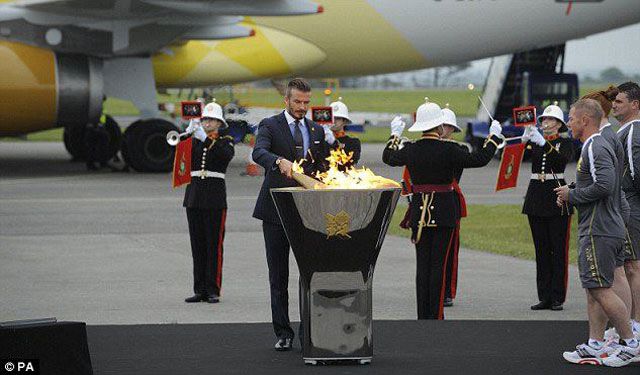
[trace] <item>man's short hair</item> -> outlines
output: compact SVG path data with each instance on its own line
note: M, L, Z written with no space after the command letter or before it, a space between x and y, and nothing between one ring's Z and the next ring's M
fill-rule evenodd
M618 86L618 88L619 92L624 93L625 93L629 101L640 101L640 87L637 83L633 82L629 81L631 82L626 82Z
M582 114L594 120L599 124L604 116L604 112L600 104L596 100L592 99L580 99L574 103L571 107L576 111L578 111Z
M293 78L288 84L286 90L286 96L289 97L291 96L291 92L294 88L295 89L302 92L309 92L311 91L311 87L309 83L305 80L301 78Z

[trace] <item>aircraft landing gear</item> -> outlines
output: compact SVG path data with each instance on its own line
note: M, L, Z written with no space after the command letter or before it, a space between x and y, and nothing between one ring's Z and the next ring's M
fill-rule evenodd
M89 129L85 126L64 127L63 140L66 149L72 157L72 161L103 160L109 160L114 157L120 148L122 140L122 133L116 121L110 116L106 116L106 122L98 129ZM96 131L101 133L96 136ZM88 134L89 130L93 133Z
M86 148L84 143L85 131L85 127L81 126L76 126L72 127L64 127L63 137L64 145L69 154L72 156L72 161L84 161L86 158Z
M166 172L171 170L173 166L174 148L168 145L166 139L166 134L172 130L178 130L174 124L168 121L160 119L138 120L127 128L124 134L124 138L122 144L122 153L127 164L137 171L142 172Z

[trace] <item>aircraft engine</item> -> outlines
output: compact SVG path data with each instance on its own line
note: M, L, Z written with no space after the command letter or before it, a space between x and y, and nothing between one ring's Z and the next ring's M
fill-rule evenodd
M0 135L18 135L56 127L83 127L88 123L97 121L102 111L103 91L102 62L95 58L79 55L58 54L51 51L18 43L0 42L0 116Z

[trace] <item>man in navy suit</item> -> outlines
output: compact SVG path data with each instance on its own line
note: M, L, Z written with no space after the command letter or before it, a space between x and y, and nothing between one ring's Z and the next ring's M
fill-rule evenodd
M252 156L255 161L265 169L265 177L252 216L263 221L263 230L269 274L273 328L278 339L274 350L281 351L291 350L294 333L291 327L288 312L288 302L289 256L290 246L270 193L271 188L299 186L291 177L293 162L306 159L302 165L307 175L326 170L327 164L325 159L329 154L329 143L333 144L335 140L331 131L306 118L311 95L311 87L304 79L296 78L288 83L284 100L287 108L281 113L264 119L260 122L256 141Z

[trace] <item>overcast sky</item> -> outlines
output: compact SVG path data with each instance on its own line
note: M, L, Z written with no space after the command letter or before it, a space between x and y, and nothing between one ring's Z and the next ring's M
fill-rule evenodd
M565 72L597 76L601 70L612 66L616 66L629 75L640 74L640 23L630 26L590 36L586 38L574 40L566 43ZM490 59L485 59L474 62L474 69L488 69Z
M565 70L568 72L587 73L598 72L605 68L612 66L616 66L624 72L628 74L640 74L640 24L636 24L607 32L590 36L584 39L575 40L567 43L566 50Z

